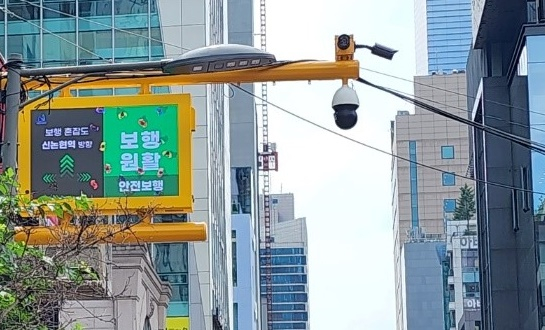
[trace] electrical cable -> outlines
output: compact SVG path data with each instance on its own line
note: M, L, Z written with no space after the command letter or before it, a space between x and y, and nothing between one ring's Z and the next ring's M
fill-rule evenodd
M475 96L471 96L457 91L450 90L436 86L427 84L413 80L394 75L371 69L363 67L360 67L360 69L366 71L388 77L396 79L418 85L441 91L468 98L469 99L475 99ZM493 100L485 99L482 100L489 103L498 105L519 111L533 113L537 115L545 116L545 113L534 111L521 107ZM465 110L469 112L466 108Z
M26 23L30 24L37 28L50 34L53 35L69 44L73 45L82 50L87 52L91 55L96 56L98 59L106 61L111 63L112 61L111 59L107 59L96 53L78 45L76 43L69 40L49 30L42 27L38 24L33 23L33 22L18 15L13 12L5 7L0 6L0 10L7 14L17 18L22 21Z
M410 159L402 156L396 155L392 153L370 145L335 131L292 112L287 109L267 100L267 101L253 93L235 84L231 84L232 86L245 93L287 114L320 129L359 145L378 152L412 164L438 172L451 174L456 177L492 186L508 189L515 189L518 191L542 195L545 195L545 192L540 192L492 181L474 178L446 171L439 168L416 161Z
M465 112L469 114L471 111L464 108L461 108L457 106L449 105L445 103L419 96L414 95L397 89L391 88L387 88L390 90L404 95L410 97L428 102L442 106L446 108L459 110L460 111ZM514 125L519 127L528 128L528 129L545 133L545 129L542 129L519 123L513 121L490 115L484 115L485 118L492 119L500 121ZM541 125L545 125L545 122L544 124Z
M115 26L80 17L38 4L29 2L28 0L20 0L23 2L35 7L60 14L69 17L85 21L112 29L115 31L121 32L140 37L147 39L147 40L157 42L166 45L174 47L181 50L190 51L190 49L154 38L150 36L146 36L124 29L116 27ZM319 61L312 59L305 59L303 60L293 60L277 61L273 63L262 65L261 68L265 69L279 67L289 64ZM55 33L37 26L42 30L63 40L93 55L98 56L99 55L86 48L69 41ZM113 60L99 57L99 59L111 62ZM16 17L31 24L29 21L19 16ZM0 9L5 10L0 7Z
M360 77L356 81L395 96L428 111L481 130L488 133L505 139L529 149L545 155L545 144L529 140L514 134L508 133L494 127L492 127L476 122L474 122L466 118L460 117L448 112L415 99L394 91L388 88L374 84Z
M476 127L495 135L505 138L513 142L541 153L545 154L545 144L534 142L516 135L504 132L495 128L486 126L452 114L412 98L408 97L390 89L380 86L372 84L360 78L357 81L386 92L405 100L422 108L456 121L461 122L470 126ZM104 58L88 49L70 41L65 38L35 24L14 13L6 8L0 7L1 10L43 30L44 31L61 39L79 48L104 60L111 61ZM293 63L313 61L314 60L298 60L296 61L279 61L269 64L263 66L263 69L277 67ZM39 5L34 5L46 9L50 9ZM73 16L77 18L77 16L64 13L68 16Z
M112 25L107 24L86 18L72 14L68 13L41 5L37 3L33 3L27 0L19 0L28 4L38 8L56 13L71 18L73 18L88 22L97 25L112 29L115 31L126 33L135 36L139 37L144 38L150 41L156 42L176 48L181 50L190 51L190 49L154 38L150 36L144 36L140 34L121 28L116 27Z

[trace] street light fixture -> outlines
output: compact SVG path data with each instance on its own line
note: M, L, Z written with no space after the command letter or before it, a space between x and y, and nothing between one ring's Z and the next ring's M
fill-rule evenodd
M173 74L194 74L229 71L254 68L266 66L277 62L275 56L271 54L250 46L234 44L226 44L222 45L217 45L200 48L186 52L178 58L165 63L162 69L164 73Z

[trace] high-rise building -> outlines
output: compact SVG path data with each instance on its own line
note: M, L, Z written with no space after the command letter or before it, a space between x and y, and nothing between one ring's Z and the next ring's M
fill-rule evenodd
M544 251L544 200L545 185L542 179L544 171L545 157L542 152L498 136L489 132L472 128L474 176L476 180L477 220L479 236L479 264L480 268L482 327L487 330L519 329L523 330L542 329L545 325L544 273L545 258ZM475 40L468 61L468 107L473 121L531 141L533 146L544 143L545 139L542 129L545 112L543 100L545 93L545 7L542 0L508 2L489 0L475 1L475 16L476 27Z
M188 50L212 44L220 44L227 41L227 1L217 0L173 1L165 0L77 0L55 1L31 0L2 2L0 29L5 32L0 36L0 52L4 54L21 53L26 64L41 67L132 61L142 61L176 57ZM196 114L197 127L194 136L193 174L194 178L194 213L173 218L166 221L203 221L208 223L209 238L207 242L173 246L160 246L158 258L167 263L174 260L175 268L158 266L160 275L171 282L174 291L168 311L170 317L188 317L192 329L230 329L232 304L230 243L231 231L229 178L230 174L228 118L225 97L229 92L221 85L204 86L188 86L171 91L191 93ZM74 93L79 96L114 95L136 94L138 89L128 88L117 89L81 90ZM169 93L169 89L155 88L154 93Z
M403 261L402 257L403 245L407 242L431 235L436 239L437 234L445 239L445 220L451 217L456 207L456 200L460 194L460 186L473 183L456 175L465 176L468 170L469 156L468 126L418 108L412 116L408 111L400 111L392 124L392 153L405 159L392 158L393 219L397 325L397 330L411 330L404 322L411 317L403 314L410 311L403 305L406 300L404 293L412 290L409 283L403 281ZM428 103L458 116L467 117L465 92L466 78L464 73L414 77L415 97ZM437 170L417 165L420 163L436 168Z
M233 292L234 296L233 303L234 330L261 330L261 307L259 289L259 249L258 184L259 180L257 164L258 134L257 114L254 97L235 89L231 91L229 102L230 112L230 143L231 165L231 191L232 219ZM253 28L253 0L228 0L229 43L243 44L253 46L254 39ZM254 89L253 84L243 84L239 87L253 93Z
M472 40L472 17L471 12L472 0L415 0L414 4L415 16L416 65L416 75L425 75L434 72L451 72L455 70L465 70L468 54Z
M272 242L271 246L272 260L272 309L273 329L309 329L309 311L308 296L309 292L308 281L308 265L307 261L308 251L308 240L306 222L306 218L296 218L288 219L282 216L294 214L294 199L293 194L272 194L270 198L271 202L271 236ZM264 298L267 291L265 285L264 268L266 264L264 244L262 242L260 252L262 256L260 261L261 271L261 293ZM261 221L260 231L262 238L264 235L264 225ZM266 305L263 305L263 313L266 313Z

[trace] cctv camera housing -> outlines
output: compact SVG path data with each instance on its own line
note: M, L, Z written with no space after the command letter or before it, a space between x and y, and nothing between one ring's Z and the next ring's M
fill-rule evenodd
M359 107L359 99L356 92L351 88L346 85L344 85L337 90L333 97L332 103L332 107L335 111L334 116L335 122L337 126L341 129L347 130L352 128L356 125L357 121L357 115L356 111Z

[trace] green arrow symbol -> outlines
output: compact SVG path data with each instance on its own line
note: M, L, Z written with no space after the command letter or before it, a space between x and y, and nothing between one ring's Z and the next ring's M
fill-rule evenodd
M63 177L67 175L71 177L75 176L74 175L74 160L69 154L65 154L60 160L59 162L60 168L60 173L61 177Z
M56 182L55 178L56 176L55 174L47 173L43 175L42 180L46 183L50 184Z
M90 181L91 177L91 175L89 173L85 172L81 173L78 173L78 181L82 182L86 182Z

